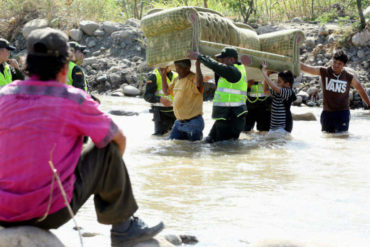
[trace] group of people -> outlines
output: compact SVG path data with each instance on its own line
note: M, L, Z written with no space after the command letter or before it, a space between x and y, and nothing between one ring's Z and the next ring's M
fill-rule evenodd
M225 47L220 54L215 55L217 61L208 56L195 52L191 52L188 59L174 62L176 71L171 71L169 67L155 69L148 79L145 92L144 99L152 104L151 110L154 115L154 135L163 135L170 131L169 139L175 139L195 141L202 140L204 125L202 106L203 80L200 63L214 71L217 88L215 92L213 102L212 117L215 121L204 142L210 143L239 138L241 131L250 131L256 122L258 131L268 131L272 136L281 137L292 131L293 127L293 120L290 108L296 97L293 87L294 81L294 74L290 71L279 72L275 83L270 77L273 72L267 70L267 63L263 63L261 70L264 80L264 84L248 79L244 65L239 62L237 50L231 47ZM323 95L323 111L321 115L322 132L339 133L348 131L350 118L349 105L349 91L352 86L357 90L365 103L370 106L369 97L355 76L346 71L344 67L348 60L348 56L340 49L333 56L333 65L327 68L311 66L301 63L301 70L307 73L321 76ZM191 59L196 61L196 73L191 72Z
M94 194L95 209L99 223L111 225L111 246L128 246L132 243L152 238L164 228L163 222L150 227L134 215L138 208L132 189L129 175L123 159L127 138L110 116L98 109L98 101L86 93L86 83L83 71L79 66L83 58L84 47L76 43L68 43L67 35L56 29L46 28L32 31L27 40L27 52L25 66L26 80L15 60L9 60L10 51L16 49L7 41L0 38L0 225L5 227L30 225L46 229L58 228L71 218L68 206L75 214L90 197ZM190 52L189 59L175 61L176 73L167 67L155 69L146 83L145 99L152 104L155 126L155 135L161 135L171 130L170 139L202 140L204 125L203 115L203 92L204 88L201 64L213 70L217 85L213 101L212 117L215 121L205 141L209 143L238 138L242 131L251 128L255 120L267 118L256 108L247 110L247 104L259 103L271 118L270 125L256 123L259 129L285 133L291 131L293 122L289 107L296 98L293 89L294 75L289 71L279 72L277 82L270 79L267 64L263 64L261 71L265 79L264 85L249 80L244 65L239 62L237 50L228 46L215 56L217 61L196 51ZM315 67L301 64L302 71L321 76L324 104L324 109L321 116L322 130L332 133L349 130L349 92L351 85L358 91L366 104L370 105L369 97L355 76L346 71L344 67L348 59L342 50L334 54L332 67ZM49 163L53 164L64 188L58 187L58 183L53 183L55 175ZM87 135L93 141L83 146L83 140ZM191 60L195 60L195 73L191 72ZM66 199L63 195L62 188L66 193Z

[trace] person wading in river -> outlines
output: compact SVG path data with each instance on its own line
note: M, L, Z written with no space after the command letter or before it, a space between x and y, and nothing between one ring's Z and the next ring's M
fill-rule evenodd
M342 133L348 131L350 119L349 100L349 95L350 87L353 86L358 92L365 103L370 107L370 101L369 97L356 76L348 72L344 67L349 59L343 50L338 50L333 56L332 66L326 68L324 67L319 67L311 66L301 63L300 67L302 71L313 75L317 75L321 76L321 87L323 91L323 110L321 116L321 124L323 132L332 133Z
M52 183L54 174L49 165L49 161L53 162L67 195L67 201L75 214L92 194L94 197L95 209L99 223L112 225L111 234L112 246L127 246L133 242L150 239L164 228L163 222L151 228L133 215L138 208L132 190L129 176L122 156L125 150L126 142L125 136L110 117L99 110L98 105L88 94L81 90L65 84L68 72L68 51L67 36L59 30L48 28L35 30L29 36L27 42L27 71L31 79L23 81L16 81L3 87L0 91L0 213L0 225L5 226L30 225L46 229L58 228L71 218L57 183ZM95 144L91 143L82 150L84 136L89 136Z

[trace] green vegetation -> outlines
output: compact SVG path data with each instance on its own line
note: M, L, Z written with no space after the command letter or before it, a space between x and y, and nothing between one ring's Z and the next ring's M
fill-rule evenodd
M83 19L95 20L98 21L107 20L123 22L127 19L132 17L140 19L150 8L167 8L183 6L194 6L207 7L239 21L247 22L270 23L289 20L295 17L299 17L305 20L318 20L322 22L329 22L335 20L339 16L358 19L358 3L364 8L370 5L370 0L285 0L281 1L275 0L41 0L37 1L31 0L1 0L0 5L2 12L2 19L18 18L22 17L28 19L39 17L44 17L59 27L67 27L76 24Z

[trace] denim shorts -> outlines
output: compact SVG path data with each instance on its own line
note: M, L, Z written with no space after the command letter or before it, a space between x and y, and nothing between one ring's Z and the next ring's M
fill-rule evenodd
M323 132L332 133L337 133L344 132L348 131L350 119L350 112L349 110L345 110L343 111L339 111L333 112L323 111L320 118Z

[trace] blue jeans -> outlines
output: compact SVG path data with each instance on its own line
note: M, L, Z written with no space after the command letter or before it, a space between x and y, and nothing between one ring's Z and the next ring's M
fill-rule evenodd
M176 120L171 131L169 138L172 139L183 140L187 140L194 141L201 140L203 136L204 122L203 117L200 115L196 117L189 120Z

